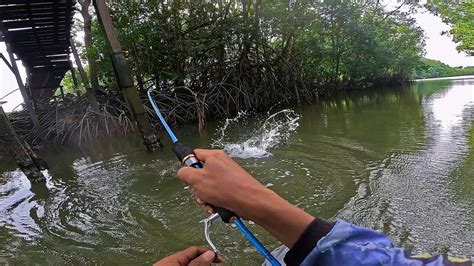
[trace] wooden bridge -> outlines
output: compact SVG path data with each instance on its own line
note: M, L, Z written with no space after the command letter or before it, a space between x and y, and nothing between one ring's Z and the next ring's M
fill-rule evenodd
M21 60L26 69L27 77L27 84L26 88L32 99L38 100L51 98L66 73L71 67L69 59L69 54L70 48L69 44L72 21L74 11L75 1L71 0L0 0L0 27L6 43L10 46L11 51Z
M5 42L9 56L9 60L4 56L0 54L3 60L15 76L31 119L36 129L41 129L35 110L36 103L42 101L49 101L59 86L66 72L73 69L70 59L70 53L75 51L71 37L71 29L75 10L76 0L0 0L0 40ZM94 7L108 45L118 85L128 102L131 115L134 119L144 139L144 143L149 150L157 150L161 145L148 119L146 112L135 87L134 82L115 31L112 22L105 0L94 0ZM21 60L26 70L26 85L22 80L15 61ZM28 147L24 149L10 149L14 151L32 150ZM75 54L76 64L80 64L77 54ZM8 123L8 119L0 119L3 124ZM22 141L17 141L14 145L23 145ZM2 125L6 128L13 128L9 125ZM23 156L32 156L27 153ZM30 158L31 164L35 161ZM87 82L85 88L89 88ZM15 132L10 133L16 136ZM83 81L87 80L86 76Z

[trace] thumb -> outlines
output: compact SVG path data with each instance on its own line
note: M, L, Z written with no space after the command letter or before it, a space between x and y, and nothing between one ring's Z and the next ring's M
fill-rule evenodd
M183 167L179 169L177 174L179 179L184 183L187 185L191 185L191 186L200 178L202 178L203 174L203 170L201 169L196 169L192 167Z
M212 251L209 250L202 254L198 257L192 260L188 265L195 266L207 266L212 264L216 257L216 254Z

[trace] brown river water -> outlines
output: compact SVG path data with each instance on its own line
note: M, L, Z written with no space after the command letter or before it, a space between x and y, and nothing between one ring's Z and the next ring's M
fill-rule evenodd
M183 142L196 147L224 148L262 182L298 206L315 215L331 219L340 218L382 231L390 236L395 243L415 253L426 252L474 258L474 76L448 80L419 81L408 88L366 90L324 99L317 103L290 109L275 109L263 114L242 113L232 119L209 122L205 134L197 134L197 125L186 125L176 130ZM39 153L49 164L47 187L31 186L25 176L8 160L0 161L0 264L38 264L59 265L68 264L147 265L164 256L192 245L206 245L200 220L207 216L196 206L189 192L175 177L179 165L170 150L169 139L163 135L164 151L153 153L146 152L138 138L113 138L77 148L48 148ZM233 227L218 223L210 234L230 265L259 265L264 260ZM270 250L281 244L257 225L250 222L249 227Z

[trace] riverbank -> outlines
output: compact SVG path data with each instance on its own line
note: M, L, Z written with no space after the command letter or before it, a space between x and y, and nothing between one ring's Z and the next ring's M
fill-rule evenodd
M370 89L374 87L397 86L410 83L406 77L397 75L392 75L384 78L354 81L346 80L315 85L311 87L302 85L284 89L256 90L246 89L227 84L219 84L219 89L213 90L206 94L192 93L184 88L173 90L158 90L154 93L155 99L159 104L161 111L171 125L176 126L188 123L197 123L198 130L202 132L208 120L233 117L241 111L257 112L264 112L277 107L293 107L303 104L315 103L320 97L330 97L336 94L359 90ZM85 96L79 97L70 94L64 97L56 97L53 102L38 104L36 109L42 129L34 129L27 112L23 111L10 113L9 117L14 127L19 134L35 146L62 145L81 145L90 141L116 136L124 136L137 133L136 128L121 93L110 91L105 91L97 97L101 112L97 113L90 109ZM156 130L161 130L162 126L152 109L145 90L140 90L141 101L145 104L148 115Z
M420 79L416 79L414 80L415 82L426 81L445 80L456 80L465 79L467 80L474 79L474 74L472 75L457 75L445 77L429 78Z
M305 103L313 103L320 97L339 92L403 83L409 79L410 71L420 58L424 48L423 30L401 11L395 10L390 12L378 3L367 2L361 3L348 1L298 2L289 5L273 1L248 1L233 4L213 3L206 1L165 1L159 4L152 1L111 1L108 6L134 82L144 104L149 107L146 92L148 88L156 88L156 99L170 124L174 126L197 120L201 132L207 120L234 117L240 110L266 111L276 106L295 106ZM44 129L34 130L27 125L28 117L17 115L19 131L26 133L33 142L45 138L59 145L68 142L83 143L91 139L99 139L116 134L129 134L130 126L125 102L117 88L115 72L110 60L108 46L94 14L87 14L91 8L82 6L84 22L74 26L84 33L84 45L78 44L79 51L88 61L87 81L82 85L75 83L71 73L66 74L62 82L65 99L57 91L58 101L37 104L38 112L44 113ZM101 111L91 112L87 106L95 106L98 100ZM88 86L88 100L73 95L85 94L86 88L80 86ZM150 107L146 112L154 119ZM153 120L157 129L161 125Z

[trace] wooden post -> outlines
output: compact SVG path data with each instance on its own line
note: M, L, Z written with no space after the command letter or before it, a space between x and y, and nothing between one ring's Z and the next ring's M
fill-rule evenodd
M88 100L91 106L94 111L99 112L99 106L96 98L94 89L91 86L89 80L85 72L78 54L73 38L71 36L70 41L70 43L71 51L73 55L81 77L83 83L86 89L87 93Z
M28 83L31 79L31 73L27 67L25 67L26 75L27 76L26 79L26 84L28 84ZM35 97L33 97L31 98L33 107L36 111L37 105L37 101ZM31 86L27 86L28 91L26 92L30 95L32 95L31 88Z
M153 151L157 150L162 145L159 139L155 133L152 127L144 107L134 83L132 75L122 50L122 48L115 31L109 11L107 6L105 0L93 0L94 7L109 48L116 78L118 85L122 91L128 103L130 111L133 116L142 135L144 143L148 150Z
M35 128L39 130L40 128L39 121L29 94L23 82L16 63L10 44L7 42L5 42L6 48L9 55L11 69L15 77L21 93L24 100L25 105L28 112Z
M30 146L17 135L14 129L4 111L1 104L5 102L0 102L0 140L2 152L6 152L11 155L12 155L18 165L31 182L43 182L46 180L44 176L41 171L47 168L46 163L35 155Z
M64 100L65 95L64 94L64 90L62 85L61 84L59 88L60 90L62 100Z
M75 88L76 93L79 98L81 95L79 84L77 78L74 67L73 66L71 61L69 59L69 62L71 74Z

